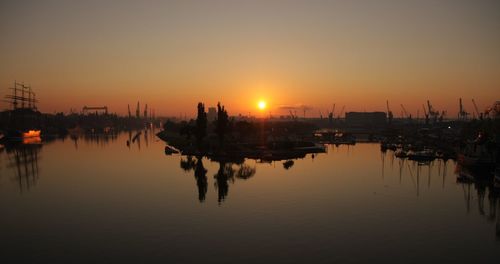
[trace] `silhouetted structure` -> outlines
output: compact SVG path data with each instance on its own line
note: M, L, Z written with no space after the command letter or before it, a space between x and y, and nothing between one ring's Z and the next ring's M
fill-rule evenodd
M203 139L206 135L207 127L207 115L205 111L204 104L200 102L197 107L197 111L196 128L195 127L197 146L199 150L202 146L202 143Z
M228 128L229 121L228 119L228 115L224 107L225 106L221 106L220 101L217 105L218 112L217 110L216 130L215 131L219 139L220 144L222 147L224 140L224 138L227 132Z

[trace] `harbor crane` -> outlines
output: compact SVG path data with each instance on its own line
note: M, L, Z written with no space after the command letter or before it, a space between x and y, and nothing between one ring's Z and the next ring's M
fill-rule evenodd
M459 98L459 106L458 119L461 120L467 120L467 116L470 114L464 109L462 102L462 98Z
M331 112L330 111L328 115L329 123L332 124L333 122L335 108L335 104L334 102Z
M474 108L476 114L478 118L482 118L480 115L478 108L474 99L472 99L472 101Z
M429 113L427 112L425 107L423 103L422 105L425 118L425 124L428 124L429 122Z
M428 112L429 117L432 118L434 123L436 123L438 118L439 118L440 114L439 111L436 111L431 104L429 100L427 100Z
M401 104L401 107L403 111L404 116L402 117L406 118L409 118L408 112L406 110L403 104Z
M386 100L387 114L389 121L389 123L392 123L393 115L392 111L390 109L388 100Z

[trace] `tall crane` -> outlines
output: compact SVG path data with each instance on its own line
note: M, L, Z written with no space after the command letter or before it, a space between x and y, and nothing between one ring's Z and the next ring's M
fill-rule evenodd
M130 106L128 103L128 117L131 118L131 113Z
M403 113L405 118L409 118L409 116L403 104L401 104L401 109L402 107Z
M459 98L459 106L458 119L461 120L466 120L468 115L469 115L469 113L465 111L464 106L463 108L462 98Z
M480 114L478 108L474 99L472 99L473 107L474 105L475 112L478 118L480 118Z
M428 111L428 115L432 118L434 122L436 122L440 114L438 110L437 112L432 106L429 100L427 100Z
M428 124L429 122L429 114L426 110L425 106L423 105L422 105L424 113L425 119L425 124Z
M389 123L392 123L393 115L392 111L390 109L388 100L386 100L387 114L389 121Z
M331 112L330 111L328 115L329 123L331 124L333 123L334 113L335 108L335 104L334 102Z

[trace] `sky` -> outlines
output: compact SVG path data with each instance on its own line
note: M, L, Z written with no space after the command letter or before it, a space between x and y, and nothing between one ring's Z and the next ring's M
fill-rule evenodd
M500 98L500 1L423 0L417 1L404 0L328 1L265 0L241 1L237 0L123 1L18 1L0 0L0 96L6 95L15 80L30 84L36 92L41 112L79 111L84 106L108 106L111 112L125 114L129 103L134 113L137 100L155 110L157 115L194 116L198 101L213 107L220 100L231 114L260 115L256 102L264 99L267 103L266 114L287 114L289 107L308 107L308 116L325 115L335 102L338 113L343 105L346 111L386 111L386 99L397 117L401 112L401 103L414 117L428 99L437 110L447 110L449 117L457 116L459 97L463 98L466 111L473 112L472 97L481 110ZM9 105L3 102L0 107L4 109Z

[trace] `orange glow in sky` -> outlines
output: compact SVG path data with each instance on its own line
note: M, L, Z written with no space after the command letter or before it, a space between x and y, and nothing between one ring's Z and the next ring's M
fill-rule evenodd
M220 101L231 115L259 113L254 104L264 95L268 98L266 109L274 115L288 114L290 108L308 107L307 116L319 116L319 112L327 113L335 102L338 111L345 104L345 111L386 111L386 99L396 116L400 116L401 104L414 116L423 112L422 104L429 100L438 111L446 110L449 117L456 116L459 97L463 99L466 111L473 112L472 97L481 109L500 99L500 15L499 1L413 1L306 1L292 0L258 1L205 0L191 1L160 1L146 4L139 1L2 1L0 7L0 56L0 97L5 96L15 80L31 84L40 102L39 109L47 113L79 111L85 106L108 106L111 112L126 114L128 103L134 112L138 100L142 107L146 104L159 115L180 116L195 116L197 102L204 102L206 106L214 106ZM9 106L2 102L0 108L4 109Z

